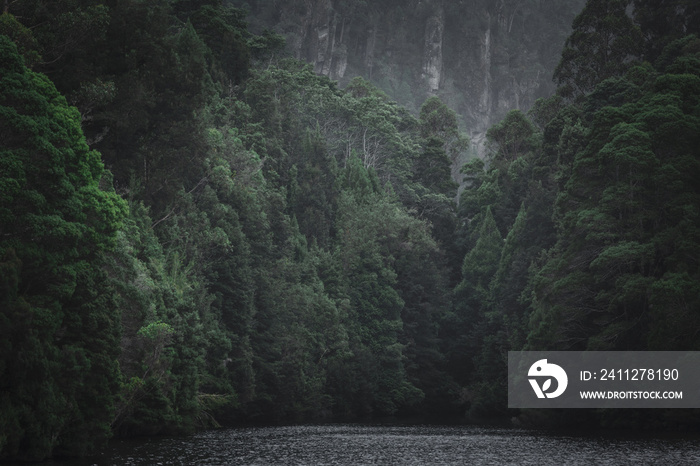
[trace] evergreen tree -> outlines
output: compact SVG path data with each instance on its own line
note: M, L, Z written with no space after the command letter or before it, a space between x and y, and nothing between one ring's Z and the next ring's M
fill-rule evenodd
M639 67L629 71L624 86L611 87L604 81L591 96L591 100L605 98L610 104L604 107L595 106L583 148L576 153L570 178L556 205L560 231L557 243L535 281L536 298L530 344L536 347L550 346L587 349L644 349L652 340L657 348L671 349L675 344L690 345L688 338L668 337L665 344L658 337L667 324L676 320L675 312L670 310L663 318L653 310L658 304L654 290L666 289L667 280L675 281L679 294L692 293L684 274L695 274L695 269L673 253L676 247L668 232L684 230L680 237L689 239L683 247L696 248L694 223L680 206L697 197L697 190L686 176L694 177L698 163L691 162L695 149L691 149L697 136L694 117L690 116L697 101L697 74L687 74L685 64L678 68L671 64L666 74ZM696 60L682 53L673 63L678 64ZM609 91L624 88L638 90L620 95Z
M0 36L0 160L2 207L0 211L0 254L3 258L4 305L1 310L3 339L9 347L2 354L2 400L0 404L3 436L0 445L0 456L21 456L27 459L43 459L57 449L80 454L108 436L117 386L116 343L119 333L118 311L111 299L100 268L102 254L114 244L114 236L126 211L125 204L110 188L110 178L104 169L98 153L89 149L80 128L80 117L76 109L69 106L46 76L28 70L13 43L5 36Z
M497 269L503 246L503 240L494 220L490 207L488 207L479 227L477 242L464 258L462 269L462 279L454 291L453 317L447 322L445 338L449 342L448 353L450 372L461 385L466 385L471 381L474 374L474 358L478 353L485 334L482 334L485 314L489 300L489 285Z
M632 0L589 0L586 5L573 22L573 31L567 39L560 62L554 73L554 77L560 86L559 92L566 97L577 98L591 92L597 84L608 78L623 74L632 60L638 59L641 53L642 36L640 31L626 11Z

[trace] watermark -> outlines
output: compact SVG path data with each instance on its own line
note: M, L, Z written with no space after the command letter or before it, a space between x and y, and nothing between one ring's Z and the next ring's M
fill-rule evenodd
M548 352L536 351L508 352L508 408L700 408L700 352L643 351L637 352L593 351L589 352L555 351Z
M542 359L533 364L528 372L528 376L530 376L529 381L538 398L555 398L561 395L565 390L568 384L568 377L565 371L559 365L547 363L547 359ZM552 386L552 380L556 381L555 390L550 392L546 391ZM542 385L538 382L537 378L542 379Z

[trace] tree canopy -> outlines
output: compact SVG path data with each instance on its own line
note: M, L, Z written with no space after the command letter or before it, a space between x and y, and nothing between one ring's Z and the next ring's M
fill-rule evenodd
M513 110L487 131L487 155L457 167L469 147L456 113L437 97L429 97L414 115L360 76L343 88L300 61L283 56L280 35L249 32L244 13L223 1L11 1L0 18L0 459L33 460L92 452L112 436L168 434L247 422L289 422L367 419L384 415L456 420L518 417L525 422L558 425L583 421L597 426L633 426L634 415L601 411L574 420L571 415L508 411L506 401L507 352L523 350L696 350L698 345L700 281L700 52L695 7L681 0L660 3L591 0L575 21L555 77L561 89L528 111ZM648 427L697 423L695 414L674 415L659 410L645 421Z

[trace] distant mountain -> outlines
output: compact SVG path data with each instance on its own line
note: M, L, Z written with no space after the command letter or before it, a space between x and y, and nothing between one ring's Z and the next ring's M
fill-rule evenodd
M574 18L585 4L585 0L571 0L552 2L537 0L466 0L452 1L430 0L390 0L369 2L364 0L295 0L287 1L249 0L245 2L233 0L233 5L250 10L249 20L253 29L271 29L286 36L288 50L296 57L313 64L316 72L338 80L342 86L357 75L368 78L400 103L416 112L427 96L437 95L460 115L478 153L483 156L486 130L513 109L528 110L537 98L550 95L555 87L551 78Z

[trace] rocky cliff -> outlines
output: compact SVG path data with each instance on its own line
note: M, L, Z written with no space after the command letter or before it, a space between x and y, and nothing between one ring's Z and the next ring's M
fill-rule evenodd
M512 109L528 110L536 99L551 94L555 88L551 79L573 19L585 4L585 0L404 0L367 1L361 0L249 0L245 4L234 3L249 9L252 28L269 28L286 36L288 49L294 56L312 63L316 71L344 84L355 76L360 75L371 80L400 103L416 111L427 96L437 95L461 116L464 129L471 137L475 148L482 155L486 130Z

